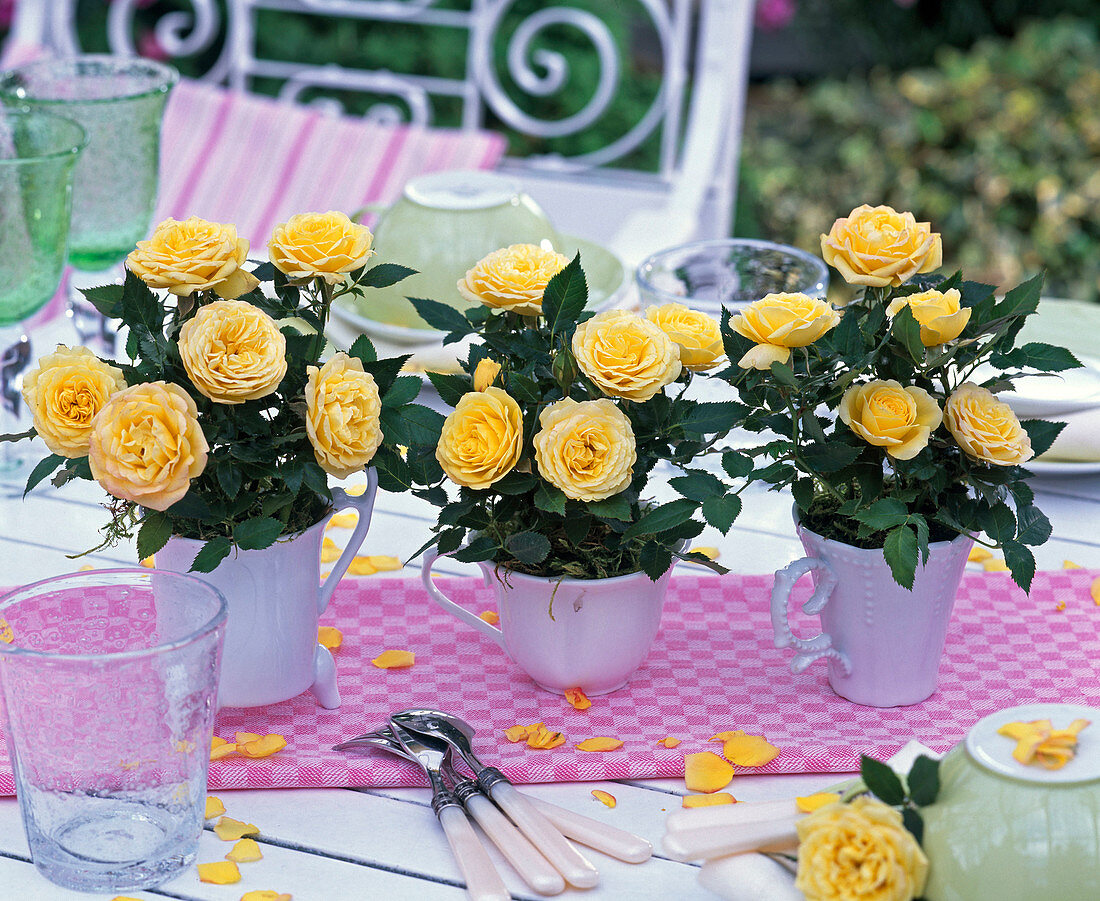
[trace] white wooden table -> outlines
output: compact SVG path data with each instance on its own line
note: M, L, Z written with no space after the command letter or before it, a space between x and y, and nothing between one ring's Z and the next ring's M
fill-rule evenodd
M236 901L249 889L270 889L292 894L296 901L357 901L361 899L464 899L461 879L430 808L428 789L312 790L222 791L229 816L259 825L264 860L241 866L244 879L233 886L200 884L194 868L156 890L127 894L144 899L164 898ZM46 484L21 501L22 485L0 478L0 585L19 584L70 571L87 562L99 568L135 564L134 548L122 546L73 561L66 556L98 544L98 526L103 522L102 493L91 483L70 484L60 491ZM620 783L539 785L522 790L645 836L657 849L653 861L633 867L592 853L601 874L601 886L582 894L591 899L675 898L684 900L714 898L695 883L695 867L663 858L659 842L667 812L679 808L684 782L675 779ZM1054 537L1036 552L1040 569L1059 569L1066 558L1086 567L1100 567L1100 476L1035 479L1038 502L1054 523ZM695 543L719 547L723 564L738 572L769 572L802 554L790 522L790 499L783 494L746 491L744 513L728 537L708 530ZM0 898L51 901L91 897L56 888L38 875L31 865L15 799L0 799ZM403 560L425 540L434 510L411 497L381 494L363 553L399 555ZM838 780L835 775L770 777L737 775L731 790L740 801L802 795ZM515 898L536 899L495 850L490 851ZM199 861L221 860L229 846L207 831L199 853ZM619 800L614 810L604 807L589 794L597 786L609 791ZM440 561L439 572L468 572L452 562ZM417 570L416 564L389 576L412 576ZM582 893L568 889L563 898L580 897Z

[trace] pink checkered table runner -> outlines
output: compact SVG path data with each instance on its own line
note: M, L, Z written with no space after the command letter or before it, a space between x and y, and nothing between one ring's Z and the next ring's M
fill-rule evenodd
M782 752L759 773L853 772L862 752L885 758L913 737L939 752L956 743L976 720L997 709L1031 701L1061 701L1100 705L1100 611L1088 593L1095 572L1075 570L1038 573L1027 597L1002 573L968 574L963 581L951 623L937 692L922 704L882 710L855 705L830 692L822 663L798 677L789 672L787 654L772 647L769 611L771 576L679 577L673 580L658 639L646 663L623 690L594 699L590 709L577 712L561 697L538 689L496 646L433 606L417 580L346 579L322 621L342 629L345 641L336 655L343 706L331 712L318 707L310 694L267 708L222 710L215 731L230 738L237 731L285 734L289 746L274 757L257 760L227 758L210 765L212 789L344 786L415 786L423 776L409 764L382 754L346 755L329 750L337 742L383 724L392 710L428 706L459 714L478 730L474 749L518 783L682 776L684 752L702 750L713 733L735 728L766 735ZM510 725L540 722L567 735L567 743L547 752L509 743L502 732ZM493 594L476 580L441 580L441 587L473 611L493 608ZM386 647L414 651L417 664L406 670L378 670L369 661ZM572 745L591 736L613 736L625 741L619 752L577 752ZM0 745L0 794L13 792L9 763ZM683 740L674 751L656 746L668 734Z

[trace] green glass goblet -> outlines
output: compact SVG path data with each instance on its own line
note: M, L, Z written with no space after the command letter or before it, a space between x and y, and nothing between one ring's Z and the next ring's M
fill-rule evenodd
M86 141L85 131L75 121L43 111L0 109L0 435L23 432L28 425L21 421L20 376L30 358L30 343L19 324L46 304L58 288L66 258L74 169ZM0 441L0 474L8 476L22 467L22 456L13 444Z

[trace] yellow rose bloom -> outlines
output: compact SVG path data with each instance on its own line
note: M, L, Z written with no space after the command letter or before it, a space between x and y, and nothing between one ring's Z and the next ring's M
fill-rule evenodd
M932 233L930 223L918 223L911 212L900 213L886 205L874 207L865 204L853 210L847 218L837 218L827 235L821 235L822 255L826 263L836 268L848 283L877 287L899 286L916 274L933 271L942 264L942 246L940 233Z
M650 399L664 387L677 379L682 371L679 348L661 327L635 313L624 310L608 310L577 326L572 341L573 354L581 371L607 395L641 402Z
M540 429L533 438L537 467L541 476L560 489L568 498L588 502L602 500L618 493L629 485L633 474L632 469L637 459L636 444L630 421L612 401L607 399L579 402L565 398L544 409L540 416Z
M480 490L486 489L509 473L519 461L523 445L523 417L518 403L501 388L487 387L483 390L467 393L459 401L453 412L446 417L436 451L436 457L447 476L458 485Z
M887 454L896 459L907 460L915 456L927 445L931 432L938 428L943 418L939 405L926 391L917 387L904 387L895 380L874 380L864 384L850 387L843 395L838 410L840 418L854 432L870 444L884 448Z
M715 367L722 361L724 353L719 324L714 318L704 313L675 302L651 307L646 310L646 318L660 327L679 348L682 367L694 371L704 371Z
M380 425L381 401L377 385L372 375L365 372L361 361L344 353L338 353L321 367L308 366L305 393L307 407L306 422L307 435L314 450L316 461L327 473L341 479L366 468L384 438Z
M944 418L947 428L962 449L973 458L996 465L1007 466L1023 464L1034 456L1030 439L1016 415L1008 405L1000 401L986 389L970 383L964 383L955 390L945 403Z
M483 358L477 365L474 372L472 382L475 391L484 391L494 383L501 370L501 365L497 362L489 358Z
M319 277L329 284L336 284L344 280L347 274L364 266L372 254L373 234L368 227L352 222L344 212L329 211L325 213L307 213L294 215L285 223L276 226L268 245L270 259L274 266L292 279L305 279Z
M568 260L564 255L533 244L515 244L488 254L472 267L457 284L458 293L467 301L531 316L541 314L543 294L551 278L567 265Z
M754 342L757 347L751 348L737 363L743 369L768 370L773 362L788 362L791 355L791 348L809 346L839 323L840 315L828 302L800 293L772 293L750 304L730 319L730 326L738 333Z
M191 481L204 471L209 448L198 421L196 404L184 389L175 384L158 381L133 386L115 393L94 419L89 444L89 462L92 475L107 492L118 498L129 500L151 509L163 511L187 494Z
M794 885L811 901L912 901L923 893L929 870L929 861L913 836L904 826L900 812L875 799L860 796L848 804L837 802L821 808L798 821L796 825L799 838L797 878Z
M58 345L56 351L39 359L37 366L23 375L22 396L33 417L34 428L52 453L71 458L87 456L93 419L114 394L127 386L121 370L98 359L88 348Z
M969 321L972 312L970 308L961 307L961 297L958 289L950 289L945 292L930 290L894 299L887 307L887 315L892 318L904 307L908 306L919 325L921 342L926 346L934 346L954 340L960 335Z
M182 222L169 218L157 225L151 238L137 243L136 249L127 256L126 267L153 289L166 289L176 296L189 296L196 291L213 290L222 298L232 299L249 292L258 285L258 280L242 268L246 261L249 245L247 239L238 237L235 225L214 223L193 216Z
M181 358L188 376L199 392L216 403L237 404L266 396L275 391L286 372L286 341L271 316L246 301L222 300L203 306L181 327L178 341Z

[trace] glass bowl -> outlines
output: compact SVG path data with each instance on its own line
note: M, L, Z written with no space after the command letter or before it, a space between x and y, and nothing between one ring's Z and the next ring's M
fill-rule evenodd
M636 278L643 307L677 302L714 316L719 316L723 306L735 310L770 293L804 293L814 297L825 297L828 285L828 269L821 259L794 247L760 240L730 238L684 244L661 251L644 260L636 270Z

